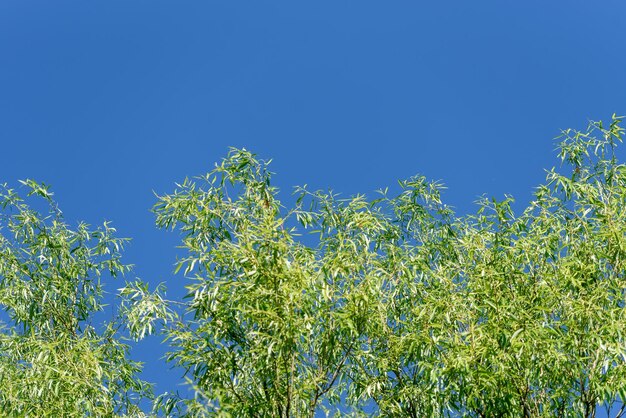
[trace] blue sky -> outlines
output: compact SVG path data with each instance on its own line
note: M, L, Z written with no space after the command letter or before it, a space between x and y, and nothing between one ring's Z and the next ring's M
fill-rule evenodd
M368 193L418 173L443 181L449 188L444 198L461 214L471 212L477 196L513 194L521 208L544 177L544 169L556 165L554 137L565 127L584 128L588 120L609 119L612 113L626 114L626 3L622 1L390 1L156 1L44 1L2 0L0 6L0 181L17 186L17 179L33 178L50 184L68 221L83 220L93 224L110 219L121 235L133 238L124 260L137 266L133 274L153 283L167 281L174 297L180 294L181 277L172 276L177 235L156 230L150 208L155 202L154 194L174 191L174 182L206 172L226 154L229 146L244 147L274 161L275 181L287 202L294 185L334 190L343 194ZM174 389L179 372L167 372L158 359L162 352L156 337L139 344L133 355L148 361L145 377L157 383L157 391Z

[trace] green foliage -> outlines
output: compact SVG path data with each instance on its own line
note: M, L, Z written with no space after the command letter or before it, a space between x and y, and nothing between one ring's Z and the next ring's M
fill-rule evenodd
M35 195L49 204L49 215L43 216L29 206L15 191L4 186L0 192L0 304L4 311L0 325L0 410L3 416L68 416L107 416L140 415L136 401L149 393L149 387L136 377L140 366L126 359L128 347L120 342L117 331L119 324L109 323L97 330L91 323L92 313L102 310L100 277L104 274L115 276L129 270L120 261L120 252L125 240L113 237L115 230L106 223L100 228L93 230L81 222L74 231L65 224L46 185L29 180L22 183L31 190L28 195Z
M320 411L362 414L374 403L380 416L474 416L478 417L557 416L592 417L599 405L608 409L625 396L624 262L626 247L626 170L616 159L614 150L621 137L620 118L614 118L608 129L595 122L585 132L564 131L559 153L569 172L563 175L552 169L527 209L518 216L512 210L513 199L481 200L476 215L457 217L440 199L441 185L417 177L401 182L397 197L381 190L379 198L371 202L360 196L340 200L337 195L298 188L296 205L290 210L280 204L266 164L245 150L233 149L224 161L205 177L184 181L173 194L161 196L155 207L158 227L181 230L187 255L176 265L190 280L184 315L164 329L173 349L167 359L184 368L197 397L184 400L164 396L163 403L191 416L313 416ZM299 236L297 225L314 235ZM173 319L173 310L159 317Z
M158 228L180 231L184 253L174 270L187 278L187 296L181 301L166 300L163 284L152 291L141 281L128 282L121 292L121 307L130 334L136 339L161 332L171 349L166 359L183 370L193 397L165 393L155 400L153 414L198 417L311 417L325 415L382 416L503 417L594 417L602 407L610 417L622 417L626 389L626 166L618 162L615 151L622 138L621 118L614 117L608 128L595 121L584 131L564 130L558 152L564 169L551 169L526 209L516 215L512 198L479 200L476 214L460 217L441 201L442 186L418 176L400 182L397 195L384 189L374 201L359 195L344 200L333 193L296 188L295 202L289 209L281 204L266 163L248 151L235 149L207 175L182 182L173 193L160 196L154 208ZM128 360L112 323L99 335L89 323L91 313L101 309L99 276L105 270L114 276L127 270L118 259L123 240L113 238L110 226L93 231L80 224L75 232L62 223L53 204L50 217L41 218L10 190L4 189L0 273L0 301L11 322L2 331L0 343L0 402L8 414L37 416L45 412L67 415L103 415L139 413L132 397L146 394L146 387L135 378L138 366ZM47 187L27 181L32 193L52 202Z
M362 297L352 294L353 284L345 278L362 273L368 256L355 251L336 252L337 242L328 242L327 256L318 259L319 252L309 249L294 238L294 228L286 225L290 215L308 216L298 209L283 217L265 164L255 160L253 155L243 150L233 150L227 159L211 173L200 180L202 185L186 180L174 195L163 196L155 208L158 226L166 228L180 225L189 256L179 262L177 268L194 277L189 287L187 309L191 318L168 330L167 336L176 350L169 355L169 359L187 370L198 394L197 398L187 403L192 415L210 414L240 416L311 416L321 405L323 398L337 401L346 383L343 370L363 335L366 319ZM357 215L366 204L362 202L352 202L344 211ZM361 227L373 220L363 218Z

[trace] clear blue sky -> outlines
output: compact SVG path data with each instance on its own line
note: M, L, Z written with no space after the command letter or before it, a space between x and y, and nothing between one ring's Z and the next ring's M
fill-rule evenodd
M149 210L155 201L153 192L172 192L176 180L204 173L226 154L228 146L245 147L274 162L275 180L288 201L292 186L307 183L313 188L332 189L343 194L368 193L420 172L449 186L445 199L462 214L471 211L477 196L513 194L522 205L545 176L543 170L556 164L553 139L563 127L585 127L588 119L609 119L612 113L626 114L626 4L623 0L479 1L159 1L155 0L57 1L1 0L0 15L0 180L16 186L18 179L33 178L50 184L68 221L83 220L93 224L110 219L121 235L134 238L124 260L137 266L133 274L153 283L167 281L176 297L182 278L172 276L177 235L156 230ZM134 357L148 361L145 377L157 383L157 391L174 389L179 372L166 373L157 339L149 339L135 348Z

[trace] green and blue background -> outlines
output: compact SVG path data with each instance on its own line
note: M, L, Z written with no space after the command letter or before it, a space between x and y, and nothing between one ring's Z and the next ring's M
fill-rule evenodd
M18 179L32 178L50 184L68 223L83 220L93 225L109 219L120 235L133 238L125 253L125 262L136 265L132 274L152 283L167 282L171 299L182 297L184 278L172 275L179 236L156 229L150 209L157 194L173 192L174 182L209 171L227 152L229 146L244 147L273 162L274 181L288 205L293 186L307 184L312 189L331 189L346 196L373 192L417 173L448 185L444 199L461 215L475 211L474 201L483 194L499 198L511 193L520 211L531 198L534 187L544 180L545 170L557 165L554 139L564 127L584 128L588 122L626 113L626 3L620 0L486 1L164 1L160 0L56 1L1 0L0 5L0 181L18 187ZM170 370L161 358L166 349L157 335L134 345L132 357L146 362L144 378L155 383L157 392L180 390L181 370ZM111 296L123 282L105 283Z

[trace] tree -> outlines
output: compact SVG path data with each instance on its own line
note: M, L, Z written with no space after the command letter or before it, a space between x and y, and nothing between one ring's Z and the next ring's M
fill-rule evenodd
M162 284L152 291L141 281L128 282L121 290L121 308L129 331L134 338L161 331L171 349L166 359L182 369L193 395L163 394L156 399L153 412L176 416L313 417L320 413L348 415L475 417L593 417L603 408L611 418L624 416L626 392L626 166L618 162L616 148L622 137L621 118L614 117L609 126L593 121L586 131L563 131L559 151L564 170L551 169L526 209L516 215L512 198L479 200L477 213L459 217L440 199L443 186L419 176L400 182L398 193L383 190L375 201L360 195L343 200L333 193L297 188L295 202L289 209L280 202L266 163L248 151L235 149L208 175L182 182L173 193L160 196L154 208L157 227L181 231L185 254L174 268L188 279L187 296L181 301L166 300ZM10 327L3 329L0 342L0 406L11 414L36 416L48 412L100 415L139 413L134 398L147 394L147 387L135 377L139 366L128 361L118 333L119 321L109 325L99 334L89 323L90 314L100 308L99 273L126 271L118 258L123 241L112 238L110 226L93 232L81 224L74 232L62 223L53 204L50 217L41 218L9 189L3 195L5 234L0 245L0 302L9 315ZM47 188L27 181L32 192L51 202ZM43 395L47 403L45 412L31 400Z
M316 252L295 239L294 229L286 224L294 215L305 223L314 222L314 214L297 209L283 216L265 164L245 150L233 150L225 161L210 174L202 178L203 186L187 180L174 195L163 196L155 208L158 226L166 228L182 225L189 256L178 263L177 271L183 267L186 275L196 274L189 287L188 320L175 322L175 326L167 330L167 336L176 350L168 358L188 372L198 396L186 404L192 414L230 414L234 416L313 416L318 409L329 407L321 402L326 399L337 401L347 382L344 369L364 334L367 311L363 298L372 296L355 292L360 287L344 278L363 272L371 254L354 251L338 251L339 241L335 238L323 241L328 247ZM360 218L360 228L379 229L374 216L364 216L359 210L367 206L364 200L353 201L341 219L343 223L350 215ZM327 209L332 211L332 199L328 196Z
M189 416L313 416L322 409L357 415L374 410L385 416L460 416L483 417L595 416L598 407L619 418L625 412L621 401L626 399L626 342L624 262L626 258L626 167L618 162L614 150L622 135L621 118L615 117L609 127L593 122L586 131L564 131L559 151L567 173L551 170L527 209L517 216L512 209L513 199L481 200L476 214L459 218L440 200L441 185L417 176L401 183L400 193L393 197L381 190L379 199L368 201L363 195L341 200L334 194L297 189L298 200L291 210L280 205L266 164L247 151L233 149L217 168L202 178L184 181L173 194L161 196L154 209L159 228L180 229L188 255L177 264L191 280L182 314L177 319L174 310L167 311L158 293L135 292L136 300L147 300L155 316L170 320L164 332L173 349L168 359L184 369L196 395L192 400L160 399L169 409L178 403ZM300 237L299 227L314 233Z
M0 410L3 416L23 416L30 417L137 416L142 415L137 405L138 400L150 394L150 387L138 378L139 364L127 359L128 346L121 342L118 331L122 323L109 322L100 327L92 324L93 313L103 310L100 278L104 273L113 276L126 272L129 267L120 263L120 252L125 240L113 237L115 230L106 223L96 230L81 222L74 230L65 224L47 186L29 180L22 183L40 200L33 202L41 207L43 200L49 209L47 216L41 215L13 190L4 185L0 193L0 304L4 311L0 325Z

